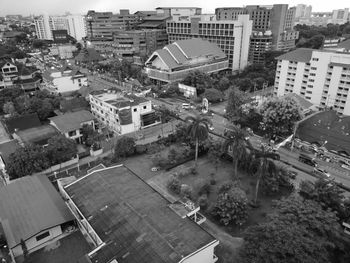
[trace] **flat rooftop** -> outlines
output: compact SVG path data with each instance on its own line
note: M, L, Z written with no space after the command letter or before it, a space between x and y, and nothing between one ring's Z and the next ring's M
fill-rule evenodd
M65 187L67 193L101 239L107 244L90 256L91 262L107 263L114 259L119 263L168 262L180 262L183 258L217 240L188 217L182 218L169 207L170 203L143 180L123 165L120 165L95 171Z

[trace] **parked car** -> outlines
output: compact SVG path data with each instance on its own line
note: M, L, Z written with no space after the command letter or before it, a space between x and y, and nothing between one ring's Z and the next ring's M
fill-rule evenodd
M313 158L308 155L304 154L300 154L298 159L299 161L314 167L317 167L317 163L315 162L315 158Z
M313 173L320 177L324 179L329 179L331 176L325 169L316 167L313 169Z

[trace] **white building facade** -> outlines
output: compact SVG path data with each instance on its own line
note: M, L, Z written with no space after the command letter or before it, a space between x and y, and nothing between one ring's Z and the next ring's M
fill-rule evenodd
M275 88L274 93L278 96L283 96L289 93L296 93L320 108L331 107L338 112L345 115L350 115L350 53L343 53L332 51L307 49L301 48L278 57L277 67L275 81Z
M54 16L44 15L34 20L35 27L36 31L36 34L39 39L48 39L53 40L52 30L67 30L68 34L74 38L78 41L82 40L87 34L86 27L85 17L81 15Z
M120 135L126 134L155 125L159 124L160 120L156 116L154 109L153 111L151 101L141 97L131 96L125 96L115 91L110 90L106 91L96 91L89 95L89 99L92 113L100 123L117 134Z

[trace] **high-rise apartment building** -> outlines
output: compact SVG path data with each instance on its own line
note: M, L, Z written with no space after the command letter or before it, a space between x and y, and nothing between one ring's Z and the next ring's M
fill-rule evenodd
M344 8L346 9L341 9L333 10L332 14L332 18L330 22L334 24L344 24L348 22L349 22L350 17L349 16L349 8Z
M118 31L123 30L128 30L135 29L137 24L139 24L141 21L139 16L134 14L129 14L129 10L120 10L120 14L114 14L111 12L96 12L92 10L89 10L86 16L87 35L90 41L113 41L113 34Z
M252 31L252 21L250 20L248 15L241 15L234 21L228 21L224 20L216 22L215 15L195 15L193 16L182 16L176 17L171 20L167 21L167 31L169 39L169 43L172 43L176 41L194 38L199 38L214 43L222 49L222 50L227 56L229 60L229 68L235 71L242 70L247 66L250 36Z
M308 6L304 4L299 4L296 6L295 19L304 18L309 18L311 17L312 7L311 5Z
M277 4L269 6L249 5L241 8L237 7L227 8L217 8L215 12L217 20L221 21L225 21L237 19L238 16L242 14L247 14L252 21L253 25L252 27L253 33L251 37L251 44L249 52L250 54L250 63L263 63L263 52L270 50L278 50L287 51L295 47L295 41L299 36L298 31L294 31L293 28L294 20L296 9L295 7L289 8L287 4ZM266 50L262 51L265 46Z
M345 115L350 115L350 56L349 49L333 50L317 50L301 48L277 57L278 62L276 72L274 93L278 96L282 96L289 93L296 93L320 108L333 107L336 111Z
M67 30L68 34L74 38L79 41L86 36L86 31L85 18L81 15L54 16L43 15L34 20L37 37L40 39L53 39L52 30Z

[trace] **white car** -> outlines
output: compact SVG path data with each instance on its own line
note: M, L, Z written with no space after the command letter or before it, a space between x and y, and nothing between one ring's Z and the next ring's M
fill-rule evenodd
M331 176L326 170L321 168L316 167L313 169L313 173L320 176L324 179L327 179L331 177Z

